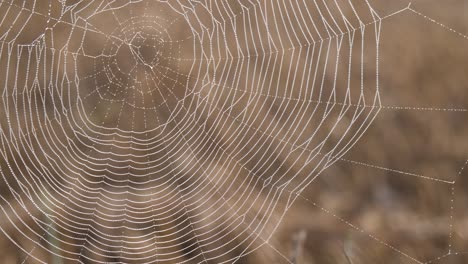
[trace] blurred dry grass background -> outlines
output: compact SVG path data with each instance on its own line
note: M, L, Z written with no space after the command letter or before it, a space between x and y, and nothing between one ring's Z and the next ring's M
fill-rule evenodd
M468 53L466 49L468 42L468 4L463 0L440 1L432 0L412 1L411 7L417 12L406 10L382 21L380 60L380 82L383 107L374 123L355 147L324 172L303 191L280 224L269 243L238 261L238 263L288 263L276 250L297 264L304 263L415 263L456 264L468 263L468 168L463 169L466 164L468 144L466 138L468 99ZM2 263L21 263L27 256L4 236L0 241L0 259ZM399 1L371 1L377 12L383 17L407 6L409 2ZM166 85L181 89L192 82L179 77L175 73L167 72ZM168 118L168 109L161 108L160 115L147 120L159 120L147 126L156 126ZM57 260L38 247L33 253L40 259L46 259L51 263ZM163 61L168 68L175 67L181 72L189 72L189 64L172 65L173 61ZM366 64L366 77L375 73L371 54ZM111 117L94 114L95 118L104 125L116 113L110 112ZM172 101L182 98L183 90L169 99L169 106L176 106ZM31 242L24 239L17 241L23 248L32 248ZM94 69L84 62L81 71L92 73ZM220 143L227 139L222 136L231 133L229 129L220 133ZM2 127L6 126L6 113L0 113ZM454 30L450 30L421 15L426 15ZM132 120L130 112L124 111L123 120ZM6 198L11 197L5 186L0 186ZM128 128L130 121L117 124L123 129ZM35 34L34 29L29 29L24 38ZM179 50L190 53L188 47L180 46ZM245 131L250 137L257 137L252 131ZM209 120L208 125L216 126L215 120ZM119 259L101 259L113 263ZM187 32L180 30L179 37L183 37ZM204 87L194 87L204 94ZM220 165L226 156L218 157ZM211 159L208 154L199 159ZM35 263L31 257L25 263ZM93 89L92 84L86 84L89 89ZM1 221L8 222L2 214ZM141 101L129 98L137 104ZM180 53L171 55L185 57ZM103 43L96 41L96 47ZM2 163L2 171L7 166ZM185 174L196 173L189 170ZM90 152L97 157L99 153ZM248 109L253 112L259 109Z

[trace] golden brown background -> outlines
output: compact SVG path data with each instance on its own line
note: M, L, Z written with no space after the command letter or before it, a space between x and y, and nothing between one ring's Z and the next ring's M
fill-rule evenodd
M466 126L468 110L468 51L468 3L463 0L440 1L428 0L408 1L380 1L369 1L383 20L380 41L379 72L381 107L376 119L354 147L325 170L302 191L284 217L281 212L287 204L284 198L272 216L272 222L261 235L272 236L265 245L256 240L251 243L261 248L239 259L239 263L468 263L468 182ZM97 74L96 65L106 67L106 60L96 64L84 57L77 67L82 75L95 76L81 81L80 94L91 94L83 103L83 110L91 116L89 121L77 119L77 126L87 122L127 130L141 131L159 126L169 119L179 100L184 102L186 112L192 111L202 118L217 143L191 153L208 168L226 177L241 170L236 184L260 192L253 208L264 214L261 203L272 198L260 188L246 184L243 180L250 176L237 165L223 162L240 156L210 155L229 143L231 134L242 133L258 144L222 149L227 153L247 153L254 160L243 166L263 175L287 174L287 167L298 171L304 160L298 153L299 162L278 150L273 158L262 160L261 154L252 153L264 140L273 145L288 145L276 138L265 137L225 116L199 110L220 98L216 112L229 106L224 103L234 99L241 101L232 108L234 113L241 111L246 104L244 97L232 94L228 88L199 82L188 75L193 61L191 43L174 44L177 49L154 40L147 44L158 48L138 51L142 58L134 77L114 76L116 85L104 86L104 97L126 101L143 109L149 105L159 105L155 111L133 111L132 107L120 109L110 101L99 103L94 92L96 85L106 85L106 76ZM17 232L21 225L34 225L19 221L43 217L32 201L26 204L31 216L16 202L10 188L16 189L19 183L12 176L11 170L22 176L23 169L38 162L27 158L31 148L46 153L53 148L40 148L48 140L39 135L33 145L11 150L11 135L19 135L21 130L31 131L45 123L51 129L64 125L56 120L46 121L40 118L1 110L0 117L2 131L0 167L2 171L2 207L0 225L5 233L0 241L0 261L6 263L74 263L49 253L53 238L45 236L38 247ZM15 43L30 43L43 33L50 17L57 17L61 6L58 1L36 1L35 13L25 29L23 20L30 12L31 2L7 0L0 3L0 34L9 31L9 35L2 37L2 43L8 43L18 33ZM164 10L165 3L151 2L149 7L136 3L125 6L122 1L117 1L121 8L115 10L120 18L141 16L146 26L153 15L164 17L166 22L174 20ZM85 149L90 157L105 159L107 150L125 156L138 153L127 148L134 143L113 137L99 139L114 140L116 148L109 146L93 150L85 127L75 148ZM367 12L364 63L364 75L368 86L376 85L372 81L375 75L375 23ZM256 106L246 107L249 113L260 113L270 123L285 123L290 127L298 124L284 118L277 118L275 114L295 111L267 96L258 100L274 107L263 108ZM0 79L2 95L2 109L13 102L11 73L7 78L7 60L14 64L19 59L5 57L6 45L1 58ZM147 64L155 62L165 67L159 90L152 90L151 84L140 85L133 94L125 94L125 88L137 86L147 73ZM45 43L49 47L59 47L71 35L68 20L52 29L55 43ZM98 35L89 34L84 47L89 54L99 54L104 46L114 48ZM216 173L206 175L194 169L198 166L196 162L177 172L180 179L216 178ZM245 228L226 225L230 230L219 241L219 246L213 254L221 254L227 241L237 233L242 234L239 239L250 235ZM144 137L155 137L175 154L188 147L175 141L165 141L160 134L151 132ZM172 35L181 40L191 33L182 20L170 25ZM113 32L114 24L102 17L91 23L101 24L102 29L124 37L132 37L133 32ZM177 116L164 132L182 130L180 123L196 126L196 121ZM91 259L112 263L131 262L124 256L99 257L87 251ZM359 89L360 60L354 62L352 75L353 89ZM131 63L132 50L116 54L120 67ZM53 116L55 109L49 102L34 101L33 105ZM208 63L199 61L199 71L210 75L221 72ZM223 81L241 92L250 89L232 81L234 72L229 72ZM20 84L27 83L26 65L17 65ZM205 96L206 101L193 106L196 96L183 96L190 90ZM239 248L212 262L226 261L245 251ZM301 136L284 128L267 132L272 134L298 136L297 143ZM66 125L57 137L58 142L77 129ZM128 177L110 169L107 176L114 180L124 180ZM197 234L193 233L181 247L194 248ZM286 70L264 74L269 78L281 78L290 72ZM184 167L184 157L160 163ZM192 255L186 254L161 263L187 261ZM284 85L297 99L301 87ZM341 70L336 83L345 84L347 76ZM145 260L136 262L156 261L157 257L145 259L145 253L132 252ZM365 12L365 1L353 1L361 12ZM333 72L324 72L327 83L333 82ZM12 169L7 166L13 160L25 162ZM87 1L65 1L69 5L84 5ZM310 131L319 120L313 120L304 126ZM155 180L168 172L160 171L150 175ZM265 129L259 120L253 120L251 126ZM255 159L272 166L254 167ZM311 163L302 173L303 179L315 164ZM271 95L270 87L260 87L262 93ZM71 92L70 104L76 103L76 93ZM203 262L203 257L193 257L189 262ZM235 37L229 32L225 34L231 44ZM79 44L78 38L73 38L70 49ZM269 10L269 1L261 1L260 5ZM220 126L219 118L234 126ZM184 138L188 145L196 145L197 141ZM171 59L158 58L158 50ZM248 75L251 83L261 77ZM185 232L186 221L182 224L180 236ZM55 208L56 212L66 214L64 208ZM155 154L149 158L155 160L164 156ZM284 32L278 32L277 37L286 39ZM284 51L285 57L298 55ZM13 14L20 14L18 21L13 20ZM374 92L369 90L368 98L373 98ZM51 173L52 177L60 179L61 175ZM38 118L29 124L27 118ZM259 152L272 152L270 147ZM82 178L88 177L84 168ZM147 122L141 122L143 113ZM338 139L332 137L330 145ZM169 24L157 24L162 28ZM303 60L300 56L291 60ZM201 221L209 221L201 215ZM139 193L151 197L150 193ZM94 263L83 259L83 263Z

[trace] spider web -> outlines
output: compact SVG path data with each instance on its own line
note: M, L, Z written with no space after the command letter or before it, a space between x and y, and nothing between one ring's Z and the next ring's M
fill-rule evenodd
M0 6L0 46L2 117L0 129L2 163L0 167L3 183L1 228L4 234L26 253L23 262L36 261L48 263L51 257L64 261L107 263L240 262L243 257L266 246L283 261L292 263L289 257L270 242L288 210L298 198L308 201L302 194L325 170L344 157L360 140L382 109L379 75L379 55L382 20L404 12L423 15L409 6L381 17L368 1L232 1L146 0L124 1L35 1L1 1ZM417 260L391 245L384 244L410 259ZM438 179L421 175L408 175L434 180ZM317 206L333 216L330 210Z

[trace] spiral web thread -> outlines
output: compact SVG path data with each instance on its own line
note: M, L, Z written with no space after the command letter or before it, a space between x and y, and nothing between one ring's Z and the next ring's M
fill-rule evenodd
M0 2L0 46L2 119L0 129L2 192L2 232L27 254L23 263L31 261L48 262L50 257L36 253L42 250L59 260L98 263L120 261L125 263L234 262L265 245L287 262L292 261L269 242L289 207L322 172L344 156L358 142L382 108L379 84L379 53L381 21L391 16L414 9L409 6L381 18L367 0L363 1L204 1L14 1ZM392 247L396 251L410 258L415 259Z

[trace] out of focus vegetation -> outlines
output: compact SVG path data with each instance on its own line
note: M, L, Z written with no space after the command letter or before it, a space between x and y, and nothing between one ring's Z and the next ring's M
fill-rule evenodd
M468 4L463 0L440 1L432 0L418 0L411 3L411 8L382 20L379 65L379 73L382 108L375 121L356 146L313 181L300 195L284 217L271 240L256 251L240 259L237 263L289 263L309 263L321 264L332 263L410 263L459 264L468 263L468 167L464 168L467 159L468 99L468 15ZM0 237L0 263L35 263L28 253L52 263L57 260L42 248L33 246L27 239L14 240L22 247L33 251L24 253L5 236ZM380 16L384 17L408 6L408 1L371 1ZM174 98L168 100L168 106L176 105L171 100L181 99L183 92L178 91L177 86L182 89L191 82L180 77L183 83L172 81L178 78L175 73L168 72L167 84L176 87ZM365 78L373 78L375 73L375 61L369 59L365 65ZM144 125L156 126L168 118L167 108L162 110L159 116L153 116L153 123ZM130 127L132 115L124 110L119 128L125 129ZM116 114L103 112L101 116L94 113L94 117L105 125L108 117ZM3 229L14 238L13 226L4 224ZM10 198L6 186L0 186L6 198ZM6 12L7 4L0 6L0 16ZM0 113L3 128L6 124L5 114ZM190 68L186 65L179 68L181 72L187 72ZM7 166L0 159L2 171ZM114 263L119 259L102 259ZM0 221L9 222L2 214ZM34 28L27 33L35 36ZM180 52L172 56L186 56ZM372 31L375 27L369 26L367 30ZM95 68L82 71L94 72ZM0 86L5 81L0 77ZM21 1L7 1L17 4Z

